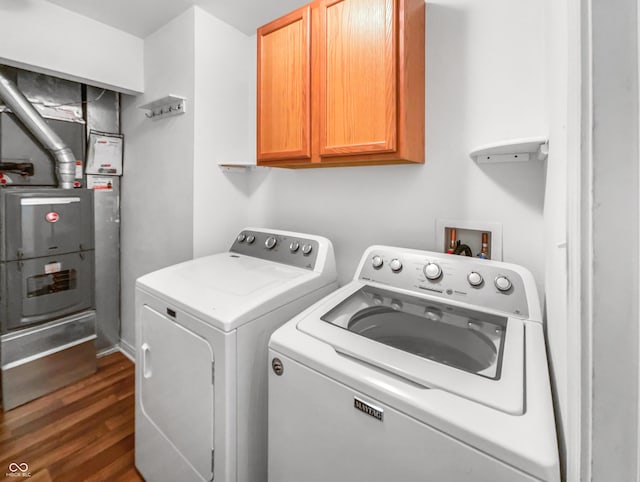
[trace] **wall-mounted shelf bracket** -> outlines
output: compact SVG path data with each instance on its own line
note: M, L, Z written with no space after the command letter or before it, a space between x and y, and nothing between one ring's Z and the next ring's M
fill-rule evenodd
M140 109L147 110L145 117L155 120L166 117L182 114L186 113L186 98L184 97L170 94L166 96L146 104L139 106Z
M226 164L218 164L219 168L224 172L231 173L240 173L254 171L258 170L271 169L268 167L262 166L258 166L255 164L239 164L232 163Z
M485 145L477 148L470 152L470 157L479 164L488 163L513 162L521 162L533 160L543 161L548 157L549 147L549 140L545 137L534 137L532 138L527 138L507 140Z

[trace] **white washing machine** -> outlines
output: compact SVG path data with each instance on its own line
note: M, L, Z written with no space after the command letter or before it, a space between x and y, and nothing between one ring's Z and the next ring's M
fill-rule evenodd
M269 480L273 482L391 482L489 482L560 481L559 460L540 305L534 281L530 273L517 265L437 253L374 245L364 253L353 281L314 305L274 332L270 340L269 409Z
M148 274L138 279L136 285L136 378L135 465L147 481L184 481L259 482L267 479L267 345L269 337L277 327L337 287L334 254L331 242L324 237L274 230L244 229L227 252L192 260Z

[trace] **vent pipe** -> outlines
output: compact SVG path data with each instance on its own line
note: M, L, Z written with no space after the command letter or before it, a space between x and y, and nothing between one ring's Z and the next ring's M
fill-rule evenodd
M76 158L70 148L64 143L11 80L0 70L0 98L40 143L53 154L56 162L56 173L59 187L63 189L70 189L74 188Z

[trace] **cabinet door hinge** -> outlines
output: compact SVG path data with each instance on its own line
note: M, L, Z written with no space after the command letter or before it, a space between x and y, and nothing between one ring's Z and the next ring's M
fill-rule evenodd
M212 476L211 480L215 479L214 478L214 468L215 464L214 459L215 450L213 448L211 451L211 470Z
M215 362L212 362L212 372L211 379L212 385L216 386L215 385Z

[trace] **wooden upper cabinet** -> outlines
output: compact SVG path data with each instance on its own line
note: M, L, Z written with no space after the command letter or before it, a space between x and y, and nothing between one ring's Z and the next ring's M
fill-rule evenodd
M319 91L320 141L320 156L377 152L392 152L396 150L397 108L396 74L397 54L396 18L393 0L336 0L321 4L319 10L322 41L318 43L319 61L314 65L320 72L318 84L313 86Z
M285 167L313 167L424 162L424 142L425 0L317 0L309 5L269 24L258 30L258 164ZM307 59L308 83L302 82L304 70L294 63L293 58ZM290 32L281 39L273 35L285 29ZM299 33L293 34L289 31L299 21ZM285 82L285 86L272 86L272 81ZM310 108L305 118L302 114L304 107ZM307 58L301 53L307 47Z
M257 160L311 159L310 124L310 110L311 106L310 87L310 6L305 6L259 29L257 34L258 44L257 97Z

